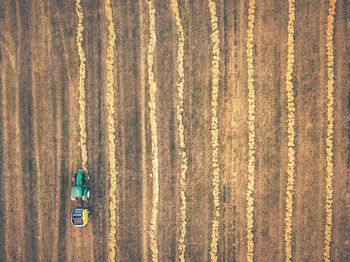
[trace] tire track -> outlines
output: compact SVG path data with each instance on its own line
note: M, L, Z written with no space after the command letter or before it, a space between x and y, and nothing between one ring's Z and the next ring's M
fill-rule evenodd
M212 85L211 89L212 93L211 98L212 112L211 125L212 147L212 155L213 177L212 185L213 187L213 202L214 206L213 219L212 229L211 244L210 256L212 261L217 261L219 230L220 206L220 198L219 200L220 190L219 186L220 182L220 178L219 174L220 170L218 162L218 149L219 145L218 138L218 119L217 115L218 97L219 86L220 64L220 45L218 25L218 18L216 12L217 7L215 1L208 0L211 19L211 41L213 46L212 49Z
M40 167L40 161L38 141L39 141L38 137L39 137L38 133L39 128L38 127L38 116L37 101L37 83L35 83L34 71L33 69L32 74L32 80L34 83L32 83L32 93L33 113L32 117L33 123L33 165L36 171L37 175L37 183L36 187L38 188L37 196L38 205L37 210L38 208L38 250L43 252L43 229L42 212L43 208L42 207L41 194L42 182L41 184L42 177L42 173ZM43 261L43 256L42 252L38 252L38 257L39 261ZM31 67L35 68L34 67L35 62L33 58Z
M41 191L42 185L41 181L42 177L42 173L40 167L40 160L38 146L38 126L37 113L35 113L39 110L36 108L37 102L37 89L35 84L32 85L33 89L32 93L33 109L33 146L34 144L33 152L33 156L34 160L33 163L38 176L37 183L38 192L37 194L38 208L37 206L38 212L38 250L41 251L43 250L43 232L42 213L43 207L42 209L42 204L40 200L41 196ZM39 261L43 261L43 255L40 251L38 255Z
M60 250L59 244L61 235L60 228L60 222L62 214L60 207L62 206L60 193L62 189L61 178L67 176L63 170L65 160L63 159L64 153L63 144L64 144L62 124L64 118L63 109L66 105L64 102L64 93L65 85L60 81L60 77L63 72L61 71L56 71L57 68L62 68L62 64L59 58L63 57L61 43L58 39L55 24L50 22L55 21L55 16L52 12L51 6L49 2L45 2L41 0L39 6L43 23L43 28L41 28L37 31L45 32L43 38L40 42L44 41L46 43L46 47L48 54L48 74L52 76L52 82L40 84L43 86L48 85L52 85L51 92L52 100L51 105L52 109L51 114L51 121L55 123L54 132L51 136L56 138L52 145L50 141L51 145L46 146L54 151L54 161L53 165L47 167L50 171L53 167L57 174L54 179L55 190L53 198L55 199L53 216L55 222L55 226L50 240L46 241L42 238L42 244L49 241L53 244L49 248L51 256L46 258L43 252L39 252L39 261L41 261L45 258L52 261L61 261L59 256L63 250ZM37 112L40 110L38 104L41 100L37 98L44 97L37 91L44 90L41 88L35 88L35 95L34 92L34 84L33 86L33 105L37 108ZM41 200L38 206L39 219L41 216L41 224L39 229L41 233L47 231L43 226L49 223L42 223L42 218L46 216L41 208L46 205ZM40 129L40 118L43 117L49 119L41 114L35 115L33 109L33 118L36 117L36 126L33 133L35 134L36 127ZM33 141L37 151L39 153L40 144L43 145L38 138L39 131ZM42 177L42 173L46 173L47 171L41 172L40 177L38 172L38 188L41 189L42 182L40 180ZM41 159L39 155L36 158L36 168L40 167L39 163L46 160Z
M287 46L288 44L287 65L286 82L287 104L288 130L287 128L288 136L288 155L287 176L286 201L285 226L285 232L284 236L285 246L285 251L286 261L291 261L292 255L292 246L291 242L292 236L292 226L293 204L294 183L295 163L295 152L294 148L295 132L295 114L294 91L292 80L293 69L294 63L294 29L295 11L294 0L289 0L289 18L287 32L288 30Z
M6 216L5 223L5 255L6 261L10 261L11 254L11 248L9 240L9 236L11 228L9 221L8 221L11 215L8 196L10 191L9 178L7 174L9 173L9 169L8 164L9 166L8 145L9 144L7 141L9 138L8 124L8 120L7 113L8 115L7 96L7 87L6 83L8 80L6 77L6 71L2 69L1 74L1 95L2 99L1 103L2 111L2 134L3 156L3 165L2 170L3 174L3 180L4 198L5 208L4 208ZM12 65L15 66L15 64Z
M238 129L236 113L237 115L237 88L235 85L233 96L234 94L234 100L232 104L232 117L231 121L232 147L230 154L231 156L232 170L231 174L232 178L231 181L232 189L231 188L232 195L231 206L232 212L231 210L232 217L228 216L226 224L229 225L228 232L230 232L230 238L227 238L225 250L228 260L232 259L233 261L236 259L237 247L237 215L237 179L238 175L237 168L237 155L236 151L237 131ZM233 30L233 41L231 42L229 41L227 35L226 45L233 45L233 49L232 53L233 57L231 62L233 66L232 83L237 83L237 73L238 69L237 60L237 47L238 49L237 40L237 25L238 21L237 12L238 6L236 2L237 1L233 1L233 19L232 24L234 25ZM230 69L230 62L231 58L228 58L226 64L227 68L224 69L227 73L226 80L228 84L228 73ZM227 28L229 23L225 24L225 28ZM231 238L232 242L230 243ZM225 8L226 11L226 5Z
M35 199L37 202L37 230L38 238L37 242L38 256L37 260L41 261L45 260L55 260L54 258L57 253L58 229L52 226L53 243L49 250L45 244L45 242L51 241L44 226L48 224L46 218L50 216L50 212L43 207L52 203L47 198L48 191L43 189L43 173L46 173L46 169L58 171L58 167L46 167L51 164L46 158L42 158L41 155L46 156L50 155L44 150L40 150L42 147L49 148L57 153L56 146L47 143L42 137L49 137L53 135L45 132L44 136L40 131L48 131L53 129L44 130L45 121L59 123L40 111L42 110L50 99L51 83L41 80L49 78L47 76L52 74L58 65L52 62L52 56L42 57L43 50L50 50L51 38L50 16L50 13L45 13L44 1L36 1L31 4L32 13L41 13L33 18L30 30L34 41L29 42L32 56L31 63L31 77L32 81L31 102L32 114L30 122L32 122L31 134L32 138L32 147L33 153L32 160L33 169L32 173L36 174L36 194ZM54 215L54 222L58 221L58 214L55 200L53 205ZM51 65L49 70L43 70L47 65ZM44 103L40 97L46 97L47 99ZM53 108L51 102L49 108ZM55 128L53 133L57 134ZM46 110L47 113L52 111ZM31 174L32 179L35 177ZM57 175L54 180L58 179ZM45 89L41 88L45 85ZM58 103L61 100L57 99ZM56 116L56 113L51 114ZM31 191L34 191L32 187Z
M109 253L109 261L119 261L119 249L117 245L119 240L119 211L118 213L119 205L119 191L117 181L118 173L116 159L115 130L115 121L114 117L115 113L114 104L115 106L114 87L115 83L114 78L114 73L115 41L116 37L111 4L110 0L106 0L104 5L106 14L108 35L106 69L107 67L107 85L106 96L108 112L107 120L108 124L108 152L110 175L110 183L109 196L110 200L109 205L109 210L110 214L108 243Z
M325 150L322 150L326 123L324 123L325 113L320 110L324 104L325 97L324 93L320 87L324 81L322 74L323 49L321 33L326 16L323 7L318 2L308 1L296 1L295 15L297 19L294 21L295 33L295 57L293 75L296 77L292 80L295 84L295 100L296 112L295 123L296 136L295 147L296 151L295 156L296 161L295 170L295 181L293 203L293 215L292 260L299 261L321 261L322 257L323 231L324 227L323 220L323 189L325 181L320 176L325 168ZM288 183L287 178L283 182ZM308 10L314 10L310 13Z
M7 219L5 213L6 213L5 204L5 182L4 175L5 177L4 168L4 139L3 132L4 134L3 125L4 121L3 116L3 81L4 81L2 72L4 71L3 58L4 54L3 50L2 41L0 41L0 58L1 56L0 63L0 139L3 141L0 144L0 214L2 214L0 217L0 261L6 261L6 221ZM1 2L0 4L0 8L3 8Z
M254 226L254 196L253 196L255 180L255 98L254 81L253 52L253 35L255 12L255 0L250 0L249 3L248 18L247 41L246 47L247 60L248 82L248 128L249 132L248 137L248 183L246 195L247 205L246 215L247 223L247 261L252 262L254 255L254 232L253 234Z
M329 13L327 17L326 41L327 53L327 72L328 76L327 83L327 122L326 153L326 202L325 207L326 215L326 219L324 239L324 250L323 255L326 262L330 261L330 249L332 233L333 197L333 123L334 101L333 90L334 92L334 57L333 44L334 22L335 8L336 0L329 0Z
M14 75L13 71L7 72L4 70L2 73L2 99L3 121L3 136L4 158L4 165L3 170L4 174L5 206L5 213L7 218L5 221L5 239L6 261L11 261L14 259L23 260L25 256L25 226L24 228L25 222L23 211L23 188L21 163L22 165L21 142L20 117L19 90L18 75ZM11 82L13 87L15 87L13 91L7 87L11 86Z
M101 120L101 102L105 99L104 95L105 85L103 79L105 79L105 71L102 72L106 58L105 53L106 45L101 43L107 43L105 30L106 22L101 23L101 18L104 14L104 1L83 1L83 6L84 14L86 18L86 28L84 35L84 42L87 50L86 55L87 62L86 69L87 74L85 79L86 87L86 105L87 107L86 122L88 134L87 148L92 150L88 150L89 169L92 179L91 187L92 197L88 204L92 209L92 214L90 227L91 231L90 243L83 248L91 253L86 259L90 261L101 261L104 253L108 259L108 228L109 214L108 195L109 175L100 175L103 174L109 174L108 163L104 160L108 153L108 148L107 139L102 139L101 127L107 131L107 121ZM107 138L107 132L103 132L103 136ZM106 118L107 120L107 112L105 112ZM107 227L107 233L104 232ZM90 246L95 248L89 248Z
M6 56L10 63L12 69L14 69L16 64L16 58L11 47L11 40L7 38L11 38L4 32L2 32L2 37L0 40L0 45L1 49L5 52L1 53L2 55L6 54Z
M153 62L156 41L155 24L155 12L154 5L152 0L147 1L148 7L150 38L148 46L147 62L148 66L148 79L150 100L148 104L150 111L151 138L152 144L152 171L151 176L153 181L152 190L152 205L150 225L149 229L150 245L152 260L154 262L158 261L157 231L158 206L159 202L159 174L158 151L157 124L156 119L156 99L155 95L157 89L154 77L153 69L154 61Z
M222 55L223 65L221 70L223 77L221 86L228 88L221 91L219 100L220 108L217 115L221 116L220 121L222 128L220 139L220 153L220 160L225 169L223 169L220 177L222 192L221 190L222 207L221 205L222 229L222 240L220 240L222 245L219 249L219 256L218 260L230 261L234 261L236 252L236 246L235 242L236 232L236 206L237 179L235 146L237 125L236 120L236 85L237 81L236 77L237 73L236 54L237 54L236 31L236 11L237 5L234 1L228 2L225 1L218 9L220 14L222 25L222 29L221 33L223 46L222 51Z
M84 50L82 46L84 26L82 25L84 16L81 5L81 0L76 0L76 11L78 18L77 33L77 37L76 41L78 49L79 59L80 57L79 80L79 103L80 109L79 116L80 138L81 155L82 161L82 167L85 173L87 170L87 158L86 137L87 137L86 132L86 122L85 109L86 105L85 90L85 82L86 68L85 63L86 59Z
M186 246L185 242L186 232L186 226L187 222L186 217L186 208L187 203L186 196L186 173L188 168L187 163L186 147L185 143L184 134L184 125L183 118L184 106L183 108L184 100L184 33L182 23L179 14L178 0L171 0L171 7L172 13L176 23L177 31L178 48L177 51L177 67L178 75L179 79L177 83L178 93L177 117L178 123L178 131L179 141L180 147L178 153L181 158L182 162L181 167L180 186L181 190L180 195L181 202L180 213L180 236L178 242L179 257L179 261L185 261L185 256Z
M66 205L67 201L67 191L66 186L69 181L70 183L70 176L65 175L70 165L69 163L74 152L72 144L74 135L69 131L73 125L69 120L72 114L72 102L69 97L69 95L74 88L75 90L75 85L72 81L73 77L71 72L75 70L70 70L69 60L70 55L74 55L74 43L68 44L69 38L64 37L66 30L75 20L75 14L72 10L67 17L66 15L65 23L61 23L55 24L53 37L56 48L54 46L52 50L60 50L58 54L63 54L57 56L60 58L60 62L62 69L60 78L62 82L61 95L61 102L60 113L62 122L61 123L62 139L60 144L61 148L61 168L62 172L58 181L58 189L57 187L58 201L57 208L60 215L58 221L58 238L57 257L58 261L66 261L71 253L71 246L67 237L67 236L71 236L72 225L66 223L66 217L70 215ZM60 18L60 14L70 7L71 3L66 2L64 5L57 8L58 7L50 2L49 7L52 20L56 21Z
M3 186L4 190L5 214L7 214L5 222L5 253L6 261L10 261L10 257L13 255L11 249L9 239L9 235L11 230L11 226L8 220L11 216L9 201L8 196L10 191L9 178L7 174L9 173L9 169L8 164L9 166L8 145L11 144L6 141L9 139L8 122L8 113L7 98L6 93L7 95L7 90L6 81L8 81L5 70L1 72L2 86L2 95L1 93L2 101L2 126L3 130L2 132L3 136L2 139L2 143L4 148L3 164L2 170L4 174L3 180L5 185Z
M5 204L5 182L4 175L5 177L4 170L4 153L3 142L1 143L0 144L0 213L2 214L0 217L0 261L5 261L6 259L6 222L7 218L4 214L6 213ZM3 130L3 119L2 96L2 91L1 89L0 96L0 137L4 142ZM0 71L0 87L2 87L2 77L1 68Z
M17 57L18 65L16 69L21 74L18 74L18 92L17 94L19 106L19 117L20 143L19 150L21 157L18 163L21 167L22 190L20 193L26 197L22 197L23 204L24 228L24 241L23 252L26 259L33 261L37 261L39 256L38 243L39 236L38 233L38 190L37 183L38 179L32 154L34 146L33 137L33 102L32 98L33 94L33 81L32 76L34 68L32 67L33 55L33 44L30 40L33 36L33 31L27 18L32 16L33 12L33 5L23 2L18 2L16 15L19 31L17 31L18 50ZM34 20L34 24L37 22Z

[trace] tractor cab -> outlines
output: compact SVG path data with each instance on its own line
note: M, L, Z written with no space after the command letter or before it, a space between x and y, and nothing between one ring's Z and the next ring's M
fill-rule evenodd
M90 212L89 208L86 208L82 206L81 207L77 207L72 211L71 216L71 222L74 226L79 227L87 226L85 225L88 223L88 219Z
M88 174L85 174L82 169L78 169L78 172L73 175L72 178L72 184L71 199L74 200L88 200L90 195L89 188L89 178Z

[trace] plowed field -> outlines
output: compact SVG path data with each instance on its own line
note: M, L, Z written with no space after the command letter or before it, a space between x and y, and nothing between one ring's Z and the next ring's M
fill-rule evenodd
M347 0L312 1L240 0L137 0L133 1L97 0L83 1L1 0L0 8L0 261L303 261L350 261L350 160L349 151L350 133L349 50L349 4ZM75 228L70 221L71 210L80 204L71 200L71 177L79 167L89 171L91 198L87 204L92 210L87 227Z

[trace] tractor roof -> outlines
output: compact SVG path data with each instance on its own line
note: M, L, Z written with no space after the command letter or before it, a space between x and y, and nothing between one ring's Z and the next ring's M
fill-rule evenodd
M82 197L82 187L74 186L72 188L72 198L78 198Z

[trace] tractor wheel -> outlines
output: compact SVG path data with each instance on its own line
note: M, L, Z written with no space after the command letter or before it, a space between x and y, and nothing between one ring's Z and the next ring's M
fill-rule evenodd
M87 184L89 183L89 175L87 174L85 174L84 179L84 183Z
M74 174L72 177L72 183L75 184L76 182L76 175L78 174Z

